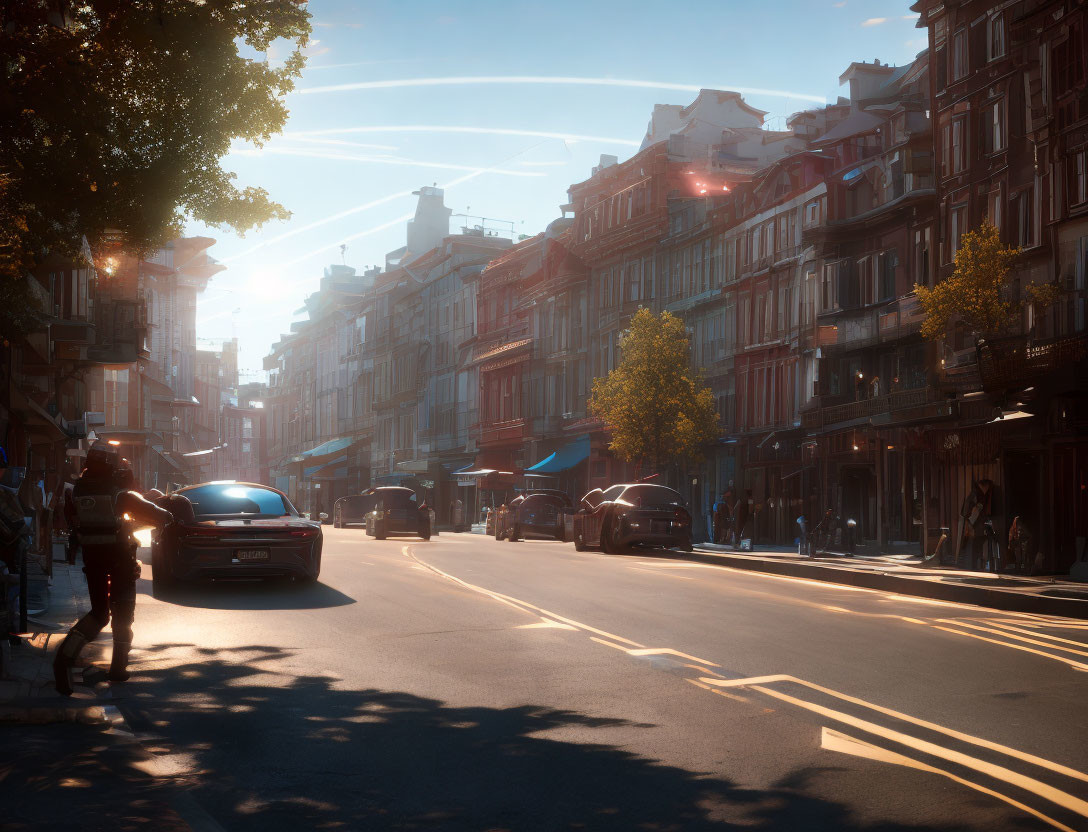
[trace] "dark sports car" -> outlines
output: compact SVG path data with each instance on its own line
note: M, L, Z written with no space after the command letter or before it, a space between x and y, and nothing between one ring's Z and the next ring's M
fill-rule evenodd
M605 490L595 489L582 498L582 507L574 517L575 547L580 551L589 546L599 546L606 553L620 554L629 551L633 545L659 546L692 550L692 532L691 517L680 494L673 489L655 484L637 483L614 485Z
M174 516L175 522L152 535L151 556L154 588L159 591L168 589L179 581L203 578L291 576L306 582L317 581L321 566L322 531L319 523L303 518L283 493L273 488L252 483L211 482L187 487L156 501Z
M373 496L374 506L366 516L366 533L381 541L391 534L404 535L416 535L426 540L430 539L433 527L433 512L425 504L421 505L414 490L405 487L393 486L383 486L370 489L362 496Z
M366 519L369 512L373 510L377 499L376 494L372 493L366 493L359 495L351 495L340 498L334 503L332 521L334 528L343 528L353 525L366 525Z
M546 537L562 541L565 537L563 514L573 509L573 504L569 496L561 491L548 489L520 496L502 511L498 517L496 537L500 539L506 538L511 541L517 541L527 536Z

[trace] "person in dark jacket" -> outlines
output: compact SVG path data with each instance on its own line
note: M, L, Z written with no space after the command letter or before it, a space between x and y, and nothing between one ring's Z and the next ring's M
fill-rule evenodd
M751 506L752 500L752 493L750 489L746 489L744 493L737 501L734 512L735 538L735 546L739 548L743 539L750 533Z
M73 490L77 528L82 546L91 610L78 621L63 641L54 659L54 678L57 691L65 696L72 693L70 672L82 649L113 619L113 652L108 677L111 681L126 681L129 677L127 666L133 637L136 585L140 572L133 532L142 527L160 527L172 521L171 513L146 500L134 490L135 483L131 468L114 446L99 441L88 453L87 464Z

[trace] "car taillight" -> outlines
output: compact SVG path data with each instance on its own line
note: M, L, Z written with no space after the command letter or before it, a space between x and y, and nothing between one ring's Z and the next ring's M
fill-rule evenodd
M690 518L687 512L681 508L677 508L674 513L674 522L676 525L683 526L689 523Z
M313 537L318 533L318 529L314 528L315 529L292 530L289 534L293 537Z

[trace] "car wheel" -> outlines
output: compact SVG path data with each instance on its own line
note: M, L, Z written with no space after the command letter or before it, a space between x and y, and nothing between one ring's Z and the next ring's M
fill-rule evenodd
M386 539L386 532L384 527L379 525L375 522L374 531L374 537L378 540L382 540Z
M600 533L600 548L603 553L610 554L612 553L610 534L611 533L606 522L602 527Z
M580 533L576 533L574 537L574 544L575 550L580 552L586 550L586 547L583 535Z
M516 523L511 528L508 538L510 542L518 542L522 537L522 532L520 524Z

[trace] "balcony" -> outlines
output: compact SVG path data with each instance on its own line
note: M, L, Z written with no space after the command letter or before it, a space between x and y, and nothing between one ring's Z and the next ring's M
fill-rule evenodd
M489 423L480 425L479 441L481 445L497 444L522 441L527 434L528 420L524 418L519 418Z
M1067 336L1040 341L1021 335L981 340L977 347L977 363L982 389L988 393L1001 393L1043 383L1083 382L1084 376L1083 368L1077 373L1077 368L1088 360L1088 331Z
M814 409L802 414L802 427L807 431L815 431L835 425L859 422L863 420L874 420L885 423L895 421L895 416L911 410L946 401L945 397L933 388L925 387L920 389L897 391L874 398Z

